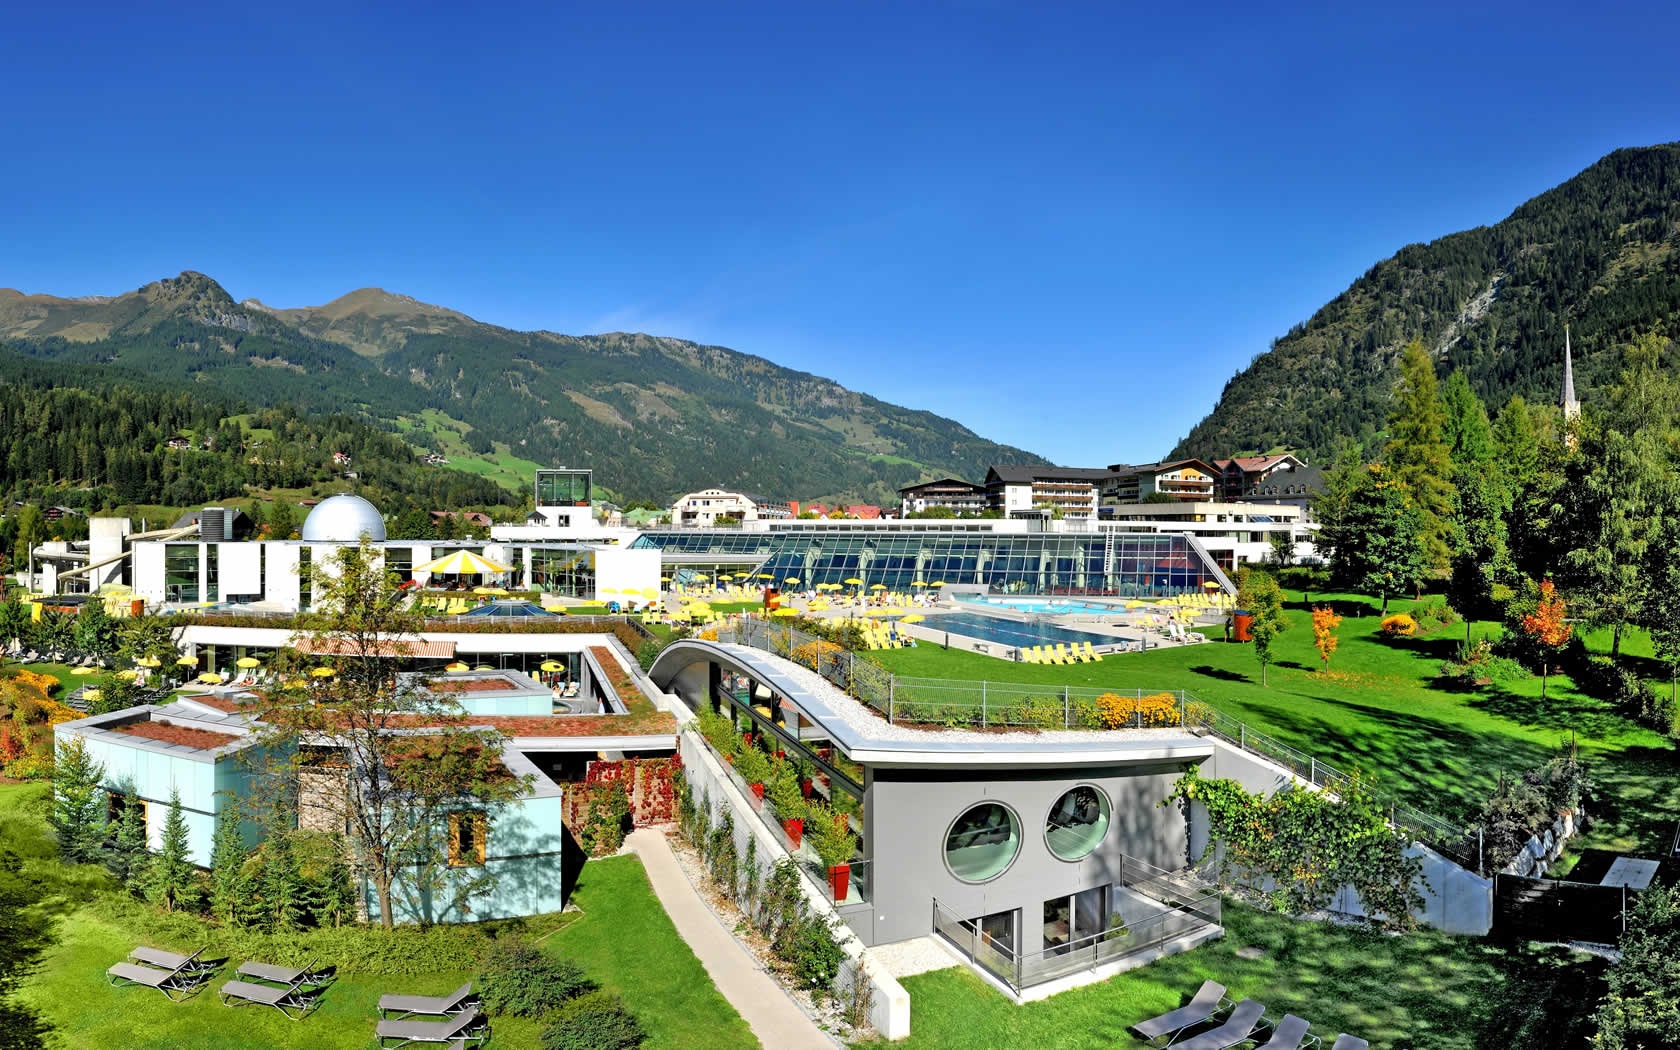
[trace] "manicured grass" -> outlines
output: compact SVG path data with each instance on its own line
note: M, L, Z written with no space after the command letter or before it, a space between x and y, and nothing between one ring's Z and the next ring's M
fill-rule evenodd
M1182 1005L1206 978L1225 984L1233 998L1251 997L1265 1004L1274 1021L1288 1011L1309 1020L1326 1047L1343 1031L1368 1039L1376 1050L1473 1050L1496 1047L1572 1050L1585 1047L1590 1015L1602 990L1602 961L1560 948L1502 947L1487 941L1427 932L1398 937L1321 923L1297 921L1226 903L1223 939L1092 985L1023 1006L1014 1005L964 967L952 968L902 980L911 998L912 1036L891 1046L905 1050L1050 1050L1111 1050L1146 1046L1127 1026ZM1259 948L1260 958L1242 958L1237 951Z
M16 994L16 1003L56 1031L50 1045L83 1050L247 1050L251 1048L364 1048L372 1044L378 997L384 993L445 994L472 975L453 970L403 977L341 972L323 997L321 1006L302 1022L288 1021L270 1008L223 1008L214 992L233 974L224 969L193 999L176 1005L148 988L112 988L105 983L104 971L142 940L132 932L81 905L100 893L112 892L101 868L62 865L57 859L44 820L47 787L40 784L0 784L0 845L22 856L27 873L40 875L48 890L39 908L52 919L51 941ZM624 857L585 865L574 898L582 914L541 942L556 953L576 960L602 985L619 992L651 1033L648 1050L682 1048L745 1048L758 1046L742 1019L719 994L654 897L638 858ZM537 1050L541 1026L537 1021L498 1016L492 1046L516 1050ZM208 955L217 955L215 927L208 927ZM199 944L169 944L172 950L191 951Z
M1670 739L1618 713L1611 704L1584 695L1565 677L1553 674L1542 702L1539 676L1460 692L1437 683L1437 671L1465 637L1465 624L1453 625L1425 638L1389 640L1380 637L1375 604L1359 596L1314 594L1315 602L1333 601L1346 612L1366 606L1368 616L1347 615L1339 629L1340 646L1325 673L1312 646L1309 612L1296 592L1288 612L1292 627L1279 638L1265 688L1251 646L1219 642L1108 657L1101 663L1061 666L1014 663L930 645L870 654L901 675L1187 691L1249 724L1344 770L1361 770L1377 777L1377 788L1449 820L1468 820L1504 773L1515 774L1541 763L1573 732L1591 766L1599 791L1588 812L1595 818L1578 845L1656 855L1665 852L1680 814L1680 760ZM1497 624L1471 625L1477 638L1498 631ZM1413 602L1392 600L1390 612L1409 609Z
M619 993L650 1034L646 1050L739 1050L760 1045L744 1021L716 989L700 963L656 901L639 857L625 856L588 862L581 872L574 898L585 918L554 934L546 942L559 954L577 962L604 987Z

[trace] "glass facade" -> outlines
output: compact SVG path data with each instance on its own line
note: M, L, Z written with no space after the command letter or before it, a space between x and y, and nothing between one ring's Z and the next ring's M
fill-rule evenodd
M164 562L165 584L165 599L169 602L201 602L199 570L199 544L194 543L171 544L165 545Z
M944 852L947 865L956 877L966 882L977 883L991 880L1004 872L1020 853L1021 830L1019 821L1011 810L999 803L982 803L967 810L953 823L947 834Z
M757 555L764 559L756 572L798 577L805 587L857 578L907 591L915 581L987 585L996 593L1156 598L1203 591L1205 582L1218 581L1214 564L1181 535L1103 533L1043 534L908 532L857 530L812 532L682 529L645 531L632 546L685 555Z
M591 496L591 471L585 470L559 469L538 469L535 474L535 506L588 506Z
M301 546L299 553L298 571L299 575L299 608L303 610L311 609L312 602L312 548L308 546Z
M557 549L536 547L531 549L531 586L544 592L581 598L593 598L595 594L596 575L595 554L591 551L579 551L575 549Z
M400 581L406 582L412 579L413 558L413 549L409 547L395 546L387 546L384 550L384 567L386 572L396 574Z
M1110 826L1111 810L1107 797L1097 788L1087 785L1080 785L1063 794L1051 809L1046 821L1045 837L1048 848L1058 858L1069 861L1077 861L1090 854L1101 842Z
M219 559L220 543L209 543L204 546L205 552L206 575L203 601L214 601L225 596L221 595L219 580Z

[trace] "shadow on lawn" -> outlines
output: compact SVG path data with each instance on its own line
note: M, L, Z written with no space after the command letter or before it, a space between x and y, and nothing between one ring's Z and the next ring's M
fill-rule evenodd
M1226 669L1214 667L1205 663L1189 668L1190 672L1222 681L1247 683L1252 680L1246 675Z

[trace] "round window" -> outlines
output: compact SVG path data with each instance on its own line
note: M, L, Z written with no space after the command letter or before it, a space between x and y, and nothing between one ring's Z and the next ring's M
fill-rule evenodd
M1109 826L1111 814L1109 801L1101 791L1090 785L1080 785L1064 793L1052 807L1046 821L1045 836L1048 847L1056 857L1069 861L1079 860L1090 854L1102 841Z
M1020 822L1012 811L999 803L982 803L967 810L951 825L945 844L945 856L948 867L957 878L970 883L985 882L998 876L1007 869L1019 853L1021 836Z

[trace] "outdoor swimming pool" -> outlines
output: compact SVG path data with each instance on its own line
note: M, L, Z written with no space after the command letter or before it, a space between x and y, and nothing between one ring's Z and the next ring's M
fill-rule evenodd
M929 630L944 631L979 640L1015 647L1060 643L1090 642L1094 646L1121 644L1124 640L1117 637L1066 628L1045 623L1017 621L975 613L960 612L929 617L921 626Z
M1089 602L1071 599L1029 598L1002 598L986 596L958 599L965 604L976 604L1013 609L1017 611L1050 615L1072 613L1122 614L1125 609L1115 604Z

